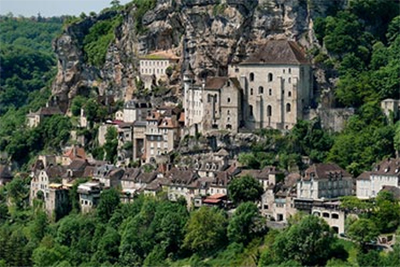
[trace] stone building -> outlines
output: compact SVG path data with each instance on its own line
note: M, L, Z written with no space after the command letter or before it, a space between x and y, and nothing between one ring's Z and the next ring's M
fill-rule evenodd
M147 118L146 122L145 141L144 145L145 147L145 156L146 162L156 163L156 158L172 151L178 146L180 139L180 129L178 121L179 111L173 108L169 109L163 109L153 110Z
M185 113L185 127L194 128L196 132L203 129L197 129L200 127L203 120L204 111L203 98L203 94L204 84L200 85L194 84L194 76L192 72L187 69L183 75L184 89L184 98L183 105Z
M77 191L79 195L79 202L81 206L81 212L83 213L87 213L91 211L98 204L100 197L102 187L101 189L100 183L96 182L86 182L88 183L80 184L78 187Z
M319 203L314 203L313 207L312 208L311 213L312 215L320 217L325 220L330 227L337 233L344 233L345 231L345 226L346 212L342 209L340 207L340 201L336 200L337 201L327 201Z
M57 219L61 216L67 214L69 206L69 188L62 185L63 184L57 183L53 183L49 184L48 192L48 196L45 202L45 204L46 212L55 219Z
M188 67L183 74L184 88L185 125L191 133L198 131L220 130L225 129L236 133L240 127L244 127L250 130L264 128L289 129L293 127L299 119L306 119L313 95L313 81L311 65L304 51L296 42L285 40L272 40L262 45L258 45L255 51L248 59L237 65L228 66L228 77L210 77L200 85L194 83L194 77Z
M133 125L133 160L136 161L138 160L143 161L145 160L145 156L144 152L145 148L146 128L147 122L145 121L135 121Z
M195 194L196 196L196 190L198 186L197 181L199 177L198 173L192 169L177 168L173 168L168 172L166 173L165 177L167 181L165 185L167 189L168 199L171 201L176 201L181 197L185 199L187 203L188 207L190 207L193 205Z
M132 123L136 121L145 121L147 117L152 109L152 106L150 102L138 100L130 100L126 102L125 102L123 110L123 121L127 123Z
M297 198L302 199L310 199L314 200L323 199L331 199L339 197L352 195L353 189L353 178L349 173L334 163L320 163L318 164L314 164L308 167L297 182Z
M37 112L31 112L27 115L28 123L27 121L28 127L32 128L36 127L42 122L45 117L50 117L54 115L63 115L62 111L57 107L49 107L48 103L45 107L40 108Z
M310 62L305 53L296 42L285 40L271 40L263 45L259 45L255 52L246 60L238 65L230 66L229 71L229 76L238 78L243 89L243 114L246 128L253 129L266 128L285 129L289 129L293 127L299 119L303 119L304 111L309 107L312 96L313 80Z
M240 170L240 172L235 176L242 177L248 175L254 178L259 181L265 191L271 185L275 185L279 179L279 176L283 177L284 176L283 172L278 169L274 166L267 166L262 169L263 170L251 169L246 169Z
M374 166L372 171L363 173L357 178L356 185L356 193L358 198L363 199L373 198L377 196L378 192L381 191L384 186L392 186L400 188L400 159L387 159L380 162Z
M164 51L160 51L152 53L140 58L140 63L139 61L140 66L139 68L141 80L144 81L144 88L151 88L152 84L156 84L160 80L166 80L168 77L167 70L169 67L173 68L178 63L179 59L173 52L172 50L168 50Z
M202 127L203 131L218 130L228 130L233 132L237 132L242 122L241 104L242 96L242 91L239 82L236 78L219 77L208 78L204 87L202 99L203 99L203 103L204 114L202 122Z
M138 168L127 168L124 174L121 179L121 185L123 192L127 191L132 192L136 192L134 193L141 191L148 185L156 179L159 173L156 171L148 172L144 172L142 169Z
M68 188L64 187L62 183L62 177L66 172L66 168L58 165L45 167L40 159L38 161L32 170L31 177L32 177L30 187L30 205L33 205L33 201L38 198L44 201L44 203L47 214L51 216L54 215L57 217L57 213L62 213L62 211L66 206L68 202Z

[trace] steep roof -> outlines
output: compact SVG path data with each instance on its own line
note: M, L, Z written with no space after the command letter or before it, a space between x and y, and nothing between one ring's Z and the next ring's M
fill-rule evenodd
M44 171L45 171L47 175L50 180L57 178L60 178L65 172L66 171L64 167L62 166L57 165L55 166L51 166L45 169Z
M86 160L78 158L76 159L75 159L70 163L71 164L67 166L67 168L75 171L81 170L83 171L88 164Z
M45 116L57 115L61 115L63 114L59 107L42 107L35 113L34 114Z
M178 124L176 120L172 118L166 117L165 119L164 117L159 125L159 128L177 128L178 126Z
M84 148L75 146L72 147L72 148L65 152L63 156L66 157L70 158L71 160L78 159L78 158L81 159L86 160L86 154Z
M332 163L317 163L319 164L314 164L307 168L303 176L304 181L305 180L318 179L327 179L335 177L345 177L347 178L352 177L349 173L340 167L336 164Z
M225 85L228 80L231 81L234 88L239 89L240 87L240 82L234 77L208 77L204 88L207 90L216 90L220 89Z
M260 45L252 55L246 60L242 64L246 65L247 64L289 64L293 65L306 64L310 63L305 54L303 50L297 43L293 41L283 40L271 40L264 44L265 45Z
M390 158L392 159L387 159L380 162L374 166L372 171L371 173L372 175L376 175L395 176L400 177L400 159L396 159Z
M210 77L212 78L208 78L205 85L205 89L218 89L222 88L227 81L228 79L228 77Z
M357 178L357 180L370 180L370 178L371 172L367 172L369 171L365 172L364 172L360 174Z

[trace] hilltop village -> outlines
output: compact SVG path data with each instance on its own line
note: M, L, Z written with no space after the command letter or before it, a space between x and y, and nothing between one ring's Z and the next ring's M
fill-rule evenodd
M380 191L389 191L400 201L400 158L389 158L377 163L367 172L355 177L335 163L314 163L304 157L305 169L280 169L275 166L266 166L259 169L246 168L237 159L243 148L239 145L234 149L219 141L216 136L226 135L241 140L244 144L253 138L252 132L262 129L290 130L299 120L310 120L315 117L311 62L299 44L288 40L271 40L260 46L257 52L239 64L230 66L226 77L206 77L197 84L189 64L182 72L183 88L183 98L180 103L165 101L156 104L143 97L135 97L123 103L122 108L114 113L112 118L99 125L97 140L102 147L107 141L107 135L112 128L117 134L117 157L115 162L96 160L85 151L85 139L77 136L76 131L71 131L71 138L75 141L73 145L65 148L64 153L59 155L39 155L32 166L29 174L31 178L29 199L32 206L36 198L43 199L48 216L56 219L62 217L69 201L70 192L78 180L77 190L81 212L87 213L96 208L103 190L117 187L122 202L132 202L140 194L156 196L164 193L171 202L185 199L188 209L194 209L203 206L214 206L228 210L234 208L230 195L229 186L232 180L250 176L261 184L263 191L261 198L256 200L260 213L275 227L285 227L290 217L300 211L322 217L339 235L345 232L345 219L357 213L351 210L343 208L340 199L347 196L356 196L360 199L374 199ZM140 58L140 79L145 90L151 91L154 86L168 79L180 58L169 50L151 53ZM27 125L32 128L38 127L44 118L62 114L60 108L51 104L27 115ZM399 115L399 101L388 99L381 104L384 113ZM77 125L78 129L86 129L94 123L86 116L87 110L81 109ZM0 168L0 186L12 180L10 167L3 164ZM206 146L192 141L199 138L209 140L212 145Z

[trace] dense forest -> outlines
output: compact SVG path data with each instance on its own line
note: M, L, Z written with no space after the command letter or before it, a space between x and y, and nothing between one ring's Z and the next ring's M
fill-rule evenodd
M29 179L21 172L11 183L0 189L0 266L236 266L400 266L400 244L395 245L392 252L379 252L368 248L366 243L381 233L396 232L400 241L398 204L391 195L382 194L372 203L359 201L353 198L344 199L345 208L359 210L361 219L350 225L348 234L356 243L337 238L322 219L301 214L291 219L288 229L278 230L268 229L255 204L238 193L237 208L232 214L212 207L188 211L184 201L169 202L163 194L153 197L139 196L130 204L121 204L117 190L111 189L102 193L100 203L95 212L88 214L80 214L76 188L84 179L77 181L70 195L69 212L57 221L50 220L43 210L43 203L37 200L29 207ZM397 118L384 116L380 108L380 101L387 98L399 98L400 78L400 62L399 5L397 1L377 0L353 0L345 10L333 10L329 16L316 19L314 31L321 45L311 51L315 65L337 80L335 94L338 106L356 108L356 114L349 119L343 132L333 133L324 130L319 120L301 121L288 133L272 130L257 131L266 141L253 144L251 153L241 153L239 159L246 167L257 168L273 165L288 169L295 167L303 168L302 156L307 156L314 162L335 161L354 175L370 169L371 164L383 158L393 156L400 150L400 124ZM85 106L90 121L98 122L107 118L107 109L92 98L78 97L71 104L72 118L53 116L35 129L25 127L26 115L30 110L35 111L44 106L50 95L50 85L55 73L56 59L51 47L51 40L61 32L63 20L59 18L15 18L3 16L0 21L0 152L5 151L12 162L22 170L27 170L31 161L38 153L60 151L62 146L68 142L69 135L81 107ZM96 25L84 41L88 62L96 66L103 62L104 49L113 37L112 29L120 22L118 17L104 28ZM88 149L98 159L106 152L110 161L115 160L115 132L109 131L105 147ZM92 125L83 134L90 139L96 134L96 126ZM147 5L137 11L141 17ZM99 40L96 36L100 31L105 37ZM231 183L231 191L235 192L235 183ZM143 30L139 23L136 29Z
M38 136L38 134L25 128L26 115L30 110L35 111L45 105L51 93L51 83L56 73L56 60L55 55L52 49L52 41L57 35L61 33L62 22L62 18L44 18L40 17L24 18L23 17L15 18L11 16L2 16L0 19L0 60L1 64L0 73L0 151L6 151L10 156L12 160L16 159L18 163L27 162L36 152L40 151L44 148L41 144L46 140L45 136ZM56 137L59 133L53 132ZM48 127L52 131L53 127ZM65 120L63 117L59 120Z

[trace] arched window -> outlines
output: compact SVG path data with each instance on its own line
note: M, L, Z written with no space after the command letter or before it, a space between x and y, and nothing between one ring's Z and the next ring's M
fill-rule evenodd
M291 91L288 91L288 97L291 97L292 93L291 95Z
M263 88L261 85L259 88L259 94L263 94L264 92Z
M286 112L289 112L287 113L291 112L291 106L288 102L286 105Z
M269 89L269 94L271 97L272 93L272 89Z
M231 101L231 100L228 96L227 101L229 104Z
M267 107L267 115L268 117L272 116L272 108L269 104Z
M254 77L254 73L250 73L249 78L249 79L251 82L254 81L255 75Z
M291 68L289 68L288 71L289 74L291 74Z
M249 115L252 116L253 116L253 106L251 105L249 105Z
M273 75L274 74L270 73L268 75L268 82L272 82L273 80Z
M251 88L250 91L250 95L253 95L253 88Z

